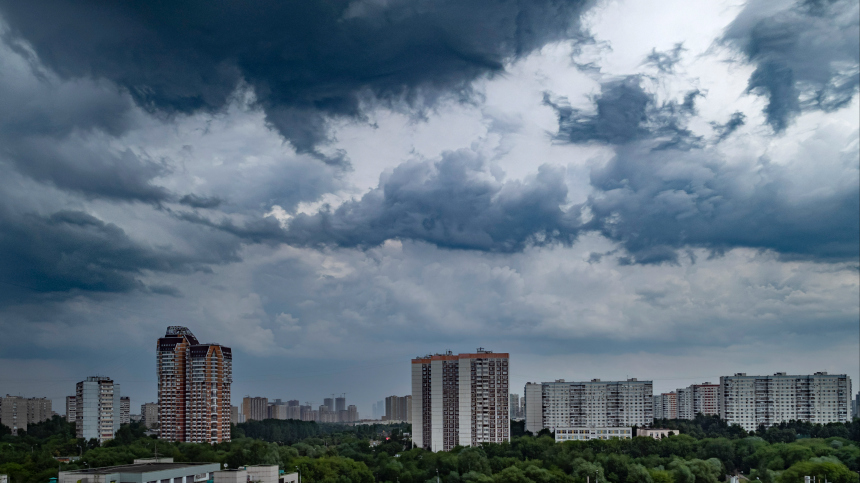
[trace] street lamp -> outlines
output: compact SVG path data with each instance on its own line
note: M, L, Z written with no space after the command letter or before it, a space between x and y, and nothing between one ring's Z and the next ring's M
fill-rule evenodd
M301 483L301 469L297 466L293 466L298 470L299 476L299 482L297 483Z

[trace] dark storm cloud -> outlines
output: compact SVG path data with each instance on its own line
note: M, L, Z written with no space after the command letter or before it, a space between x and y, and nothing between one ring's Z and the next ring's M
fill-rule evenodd
M748 91L768 97L765 112L768 124L777 132L782 132L801 111L815 109L830 111L847 106L857 91L860 80L860 7L855 0L836 1L832 0L801 2L781 11L774 11L780 4L766 0L750 1L727 29L723 40L738 49L756 68L748 81Z
M138 104L153 111L189 113L198 110L221 109L241 81L252 87L270 122L302 152L316 152L316 147L327 139L327 119L333 116L362 118L361 103L371 93L374 99L396 105L404 101L413 106L451 91L467 92L471 81L484 74L502 72L504 62L576 32L578 16L589 2L578 0L550 0L481 2L457 0L397 1L309 1L240 3L182 2L72 2L55 0L40 3L0 1L0 10L14 31L32 44L42 60L64 78L103 77L125 87Z
M860 243L860 192L857 185L812 196L793 198L786 194L793 183L786 168L763 160L744 168L729 166L712 152L703 150L670 150L654 151L645 146L628 146L621 149L610 163L592 173L592 185L600 191L587 203L595 217L586 226L622 244L630 255L621 259L622 263L656 263L677 261L678 249L685 247L705 248L716 254L738 247L747 247L772 250L787 258L799 258L827 261L857 260Z
M168 191L153 184L153 178L167 173L165 164L124 148L112 147L108 140L123 133L130 125L131 99L109 84L83 79L64 82L41 70L36 59L30 58L23 51L16 52L0 41L0 68L4 75L0 76L0 123L0 165L7 162L16 170L32 178L59 188L93 197L156 203L169 199Z
M506 252L521 251L525 246L559 242L571 244L578 232L579 218L577 209L565 211L562 207L567 202L567 190L562 169L543 165L536 175L522 181L502 181L490 175L481 157L469 151L446 152L438 162L416 161L404 163L385 176L378 187L358 200L346 202L333 211L324 210L312 215L299 214L290 221L285 239L291 243L307 246L335 245L349 247L364 247L378 245L389 239L404 238L427 241L441 247Z
M136 290L175 294L177 289L160 284L148 287L140 280L144 272L183 273L206 269L206 265L218 260L204 260L205 255L184 256L163 248L153 248L134 241L119 227L79 211L59 211L46 216L35 214L15 214L0 208L0 276L0 281L4 286L0 300L2 304L26 302L37 296L59 299L80 293L118 293Z
M192 194L189 194L182 197L179 201L179 203L194 208L203 208L207 209L216 208L224 201L217 197L205 197Z
M601 87L601 93L595 99L596 114L587 114L570 106L566 98L553 99L549 94L545 94L544 102L555 110L558 116L559 126L558 139L575 143L597 142L620 145L638 140L659 138L663 139L662 147L697 144L702 141L685 128L686 118L695 112L695 98L701 94L697 91L688 92L681 104L673 101L658 104L653 94L644 90L642 76L636 75L604 82Z

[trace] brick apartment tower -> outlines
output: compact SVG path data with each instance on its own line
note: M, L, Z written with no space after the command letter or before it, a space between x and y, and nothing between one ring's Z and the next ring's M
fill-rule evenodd
M416 446L434 451L449 450L457 445L476 446L486 442L499 443L510 440L509 399L509 353L494 353L479 348L477 352L454 355L450 351L445 354L429 355L412 360L412 417L413 441Z
M231 398L230 391L232 380L232 353L230 348L215 344L201 344L187 327L169 326L164 337L158 339L157 350L159 437L171 441L202 443L216 443L230 441Z

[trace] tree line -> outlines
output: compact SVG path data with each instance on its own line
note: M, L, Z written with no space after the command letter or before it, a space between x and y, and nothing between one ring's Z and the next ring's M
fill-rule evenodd
M660 440L641 437L625 440L555 442L551 434L529 435L519 423L512 424L512 441L435 453L410 447L409 426L354 426L296 421L270 420L245 423L232 427L233 441L216 445L166 442L145 435L145 428L138 424L123 425L114 439L102 445L74 438L74 426L59 417L29 427L27 433L0 435L0 474L7 474L11 483L48 483L62 465L63 470L131 463L134 458L152 457L156 451L177 461L226 463L231 468L254 464L276 464L286 471L301 470L303 483L379 482L406 483L444 482L513 483L719 483L729 474L754 483L803 483L803 476L813 476L832 483L859 483L860 461L860 420L840 425L811 425L793 422L747 433L714 417L700 417L692 421L657 421L660 426L678 430L679 434ZM78 462L60 465L53 456L82 455Z

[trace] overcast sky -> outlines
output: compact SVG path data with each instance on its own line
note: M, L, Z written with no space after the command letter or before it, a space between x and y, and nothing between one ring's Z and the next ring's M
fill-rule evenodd
M233 404L247 394L320 403L332 393L344 393L365 417L376 400L410 391L410 359L430 352L489 350L511 353L511 391L520 393L526 381L636 378L654 380L655 393L736 373L847 373L857 386L860 373L860 101L860 16L857 0L782 1L360 0L241 2L0 1L0 393L50 397L61 414L76 382L95 374L112 376L132 400L132 411L156 398L155 343L169 325L187 325L199 339L233 347Z

